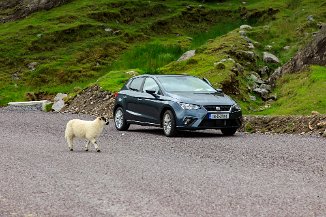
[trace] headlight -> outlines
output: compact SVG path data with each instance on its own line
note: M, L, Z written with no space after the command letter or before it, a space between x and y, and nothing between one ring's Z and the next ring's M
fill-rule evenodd
M193 104L183 103L179 103L179 104L183 109L188 110L195 110L200 109L200 106Z
M241 111L241 107L237 104L234 104L232 107L231 111L233 112L240 111Z

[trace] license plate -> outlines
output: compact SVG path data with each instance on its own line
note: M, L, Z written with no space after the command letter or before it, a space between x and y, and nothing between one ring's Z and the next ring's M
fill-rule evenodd
M209 114L209 119L229 119L229 114Z

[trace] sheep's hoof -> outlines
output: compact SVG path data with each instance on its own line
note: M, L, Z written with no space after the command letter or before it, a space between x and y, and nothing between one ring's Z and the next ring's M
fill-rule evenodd
M97 152L102 152L99 150L97 150Z
M71 151L73 151L72 147L70 150Z
M88 152L88 149L85 149L86 152Z

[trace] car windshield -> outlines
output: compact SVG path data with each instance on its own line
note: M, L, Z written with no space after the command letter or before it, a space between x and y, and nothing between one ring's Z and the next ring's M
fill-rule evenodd
M159 80L165 90L169 92L179 91L196 92L215 92L217 91L208 84L202 80L198 78L189 76L161 76L163 77L158 77Z

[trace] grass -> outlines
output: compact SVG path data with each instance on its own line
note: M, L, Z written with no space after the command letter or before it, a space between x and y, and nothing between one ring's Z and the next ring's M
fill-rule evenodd
M175 60L181 56L184 51L181 46L172 44L170 45L165 45L157 41L153 41L155 42L148 43L141 45L136 46L122 54L118 61L114 62L110 68L113 70L126 70L136 68L140 69L146 73L155 73L161 67Z
M302 73L290 74L283 76L278 82L278 87L276 90L279 99L274 103L272 104L271 108L263 111L258 114L268 115L273 114L287 115L292 114L302 114L309 115L313 111L318 111L319 113L326 114L326 96L325 92L326 82L326 67L320 66L312 66L310 70Z
M239 102L247 113L252 113L263 104L262 100L249 101L250 92L247 87L250 82L247 78L251 71L256 71L265 65L261 59L262 53L267 45L272 45L270 52L278 56L282 63L286 63L303 44L311 39L312 32L317 31L317 23L326 19L326 4L316 0L294 0L274 1L252 0L245 4L237 0L230 0L219 3L212 1L179 1L165 0L164 4L160 1L140 1L100 0L95 3L85 0L76 0L51 10L34 13L25 19L0 25L0 98L0 106L10 101L23 100L26 92L69 93L96 83L111 91L117 91L131 75L125 73L134 69L139 73L164 73L189 74L208 78L215 87L222 88ZM288 114L297 112L307 114L309 109L287 109L287 99L295 93L287 93L281 87L298 88L299 81L285 77L280 84L281 88L275 90L280 99L270 109L259 113L264 114ZM254 51L258 58L251 65L241 52L247 50L246 42L240 37L236 28L246 23L256 27L246 34L256 42ZM309 85L318 85L323 79L319 67L313 67L311 72L306 72L299 76L301 82L308 76ZM232 71L235 65L232 61L223 61L223 67L216 67L216 63L231 57L244 67L240 74ZM176 62L182 53L191 49L196 49L196 56L186 61ZM32 71L27 67L30 62L38 62L36 69ZM323 99L315 104L323 112ZM306 21L308 15L313 15L316 21L310 22ZM306 100L303 94L309 94L302 89L298 94L302 92L301 100ZM267 64L272 70L280 65ZM317 77L312 81L309 73ZM284 50L284 46L290 46L289 50Z

